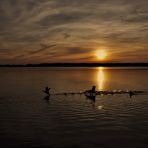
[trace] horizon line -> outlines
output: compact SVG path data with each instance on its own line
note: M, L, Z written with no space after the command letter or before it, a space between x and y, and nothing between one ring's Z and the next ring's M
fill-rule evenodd
M147 62L137 63L128 63L130 62L124 63L86 63L82 62L84 63L43 63L31 64L32 63L25 64L0 64L0 67L96 67L100 66L109 67L148 67L148 63Z

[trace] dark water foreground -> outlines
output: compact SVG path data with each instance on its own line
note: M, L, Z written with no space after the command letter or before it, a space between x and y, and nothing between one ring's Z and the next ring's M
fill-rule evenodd
M82 91L89 88L93 85L96 85L98 90L112 90L116 89L127 90L139 90L148 91L148 69L127 69L113 68L109 69L105 68L59 68L1 68L0 71L0 148L11 147L32 147L65 148L111 148L109 147L118 148L148 148L148 95L142 95L134 96L131 98L127 95L117 95L97 96L96 101L88 99L83 95L59 96L51 96L48 100L44 99L45 95L40 90L47 85L52 87L52 92L78 91Z

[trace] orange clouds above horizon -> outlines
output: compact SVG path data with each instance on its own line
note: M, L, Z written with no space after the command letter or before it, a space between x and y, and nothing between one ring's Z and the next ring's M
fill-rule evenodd
M0 18L0 64L34 63L55 62L94 62L98 60L93 53L99 48L106 48L108 54L110 55L104 61L111 62L148 62L148 45L147 41L148 35L148 0L135 1L121 0L44 0L2 0L0 3L0 11L1 9Z

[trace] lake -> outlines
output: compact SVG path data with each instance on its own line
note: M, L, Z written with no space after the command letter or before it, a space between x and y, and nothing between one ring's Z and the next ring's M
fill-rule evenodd
M98 90L137 90L148 91L148 68L105 68L103 67L89 68L25 68L1 68L0 71L0 144L1 148L10 147L32 147L65 148L108 148L112 147L123 148L144 148L148 147L148 98L147 94L133 96L131 99L128 94L105 95L97 96L95 101L87 98L83 95L70 95L66 96L62 95L51 95L48 101L45 99L46 95L41 91L48 85L51 89L51 93L74 92L80 92L91 88L94 84Z

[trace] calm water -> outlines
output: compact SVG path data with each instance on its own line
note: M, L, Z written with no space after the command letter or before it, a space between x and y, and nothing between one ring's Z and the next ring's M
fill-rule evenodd
M71 96L51 96L49 101L44 99L45 95L40 91L47 85L52 88L52 92L67 92L72 91L76 92L91 88L92 85L96 85L98 90L113 90L117 89L126 90L143 90L148 91L148 69L122 68L1 68L0 71L0 147L38 147L61 148L107 148L111 147L126 148L124 147L133 148L148 148L148 95L141 95L135 96L131 99L128 95L98 96L97 97L95 102L89 100L84 96L75 95Z

